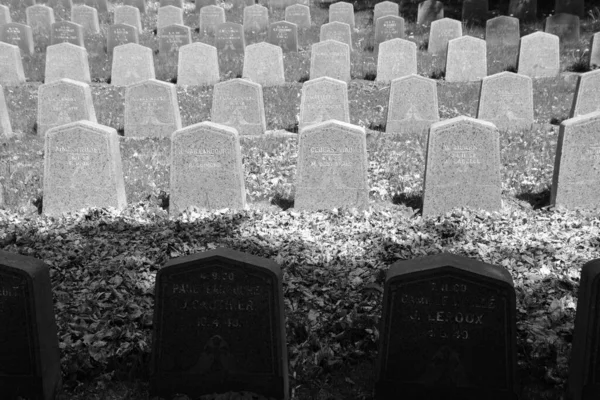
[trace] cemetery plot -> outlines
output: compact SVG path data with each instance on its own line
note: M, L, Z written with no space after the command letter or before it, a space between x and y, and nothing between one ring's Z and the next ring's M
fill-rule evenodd
M183 46L179 50L178 70L177 77L178 75L177 85L213 85L220 81L219 71L219 67L217 49L213 46L208 45L200 42L196 42Z
M243 77L259 84L264 87L269 86L281 85L285 83L283 59L283 55L281 47L264 42L247 46L245 51L243 71Z
M300 108L299 129L301 130L310 125L327 121L332 119L344 122L349 123L349 106L346 82L327 77L323 77L305 82L302 87L302 92Z
M398 39L387 40L379 45L377 68L377 75L376 80L380 82L388 82L394 79L406 76L413 74L417 74L417 48L415 43L407 40Z
M436 81L417 75L411 75L405 77L394 79L391 84L386 127L386 133L422 136L429 128L433 123L439 121L439 113Z
M155 79L155 73L152 49L135 43L130 43L118 46L113 49L113 59L111 73L111 84L117 86L126 86L143 82L148 80Z
M266 122L264 109L263 94L261 85L244 79L233 79L215 84L213 92L213 102L211 112L211 121L217 123L229 126L236 129L239 135L261 135L265 133L266 129Z

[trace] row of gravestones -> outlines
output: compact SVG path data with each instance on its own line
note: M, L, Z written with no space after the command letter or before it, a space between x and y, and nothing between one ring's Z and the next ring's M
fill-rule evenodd
M403 400L457 398L506 400L517 398L516 359L516 298L513 280L509 272L502 267L455 255L444 253L417 259L398 261L390 266L385 280L375 390L377 399L393 399L401 392ZM206 394L248 391L278 399L289 400L288 363L281 267L271 260L225 248L220 248L170 260L158 271L155 282L153 332L150 382L151 394L169 398L177 393L196 398ZM0 385L4 397L52 400L61 386L60 357L48 265L37 259L0 250ZM600 323L597 300L600 289L600 260L593 260L582 267L570 368L569 391L573 400L597 399L598 387L592 373L600 353L595 327Z

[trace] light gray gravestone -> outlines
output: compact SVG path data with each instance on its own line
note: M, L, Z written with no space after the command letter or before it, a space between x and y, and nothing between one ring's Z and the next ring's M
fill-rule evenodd
M469 24L480 24L487 20L489 11L488 0L463 0L462 7L462 22Z
M213 85L219 82L219 69L217 49L213 46L208 45L200 42L196 42L183 46L179 49L178 74L177 84L182 86L189 85Z
M161 29L159 33L159 54L162 56L176 56L180 47L191 43L192 40L191 35L191 31L189 27L181 25L171 25Z
M439 114L437 90L437 86L434 80L414 74L409 76L394 79L391 83L386 126L386 133L404 135L425 135L431 125L440 120Z
M399 4L389 1L384 1L379 3L375 4L373 12L374 12L373 20L375 24L379 17L388 16L399 16Z
M240 24L230 22L226 22L217 26L215 37L216 37L215 46L220 54L230 55L244 54L245 42L243 28L244 27Z
M555 0L555 11L558 15L558 13L566 13L575 15L580 17L584 17L585 13L584 4L584 0Z
M0 41L19 46L22 55L34 55L34 49L33 36L31 27L23 24L11 22L0 26Z
M152 79L145 81L127 86L125 94L125 136L130 137L141 137L170 138L172 133L177 130L182 128L177 96L176 85Z
M285 83L283 59L283 53L281 47L264 42L246 46L243 69L243 78L248 79L259 84L264 87L282 85Z
M445 80L449 82L459 82L476 81L480 80L487 75L487 66L486 43L484 40L470 36L464 36L449 41L446 63L446 71Z
M27 7L26 12L27 25L29 25L32 29L32 33L37 42L43 46L48 44L50 42L51 30L51 25L55 22L53 9L47 6L39 4L33 6Z
M321 25L320 32L320 41L322 42L328 40L335 40L339 42L344 43L348 45L350 50L352 49L352 39L350 26L348 24L340 22L332 22Z
M99 13L107 13L108 11L108 1L106 0L85 0L85 5L95 8L98 12Z
M46 57L45 76L44 83L48 83L65 78L87 83L91 82L87 51L85 48L68 43L59 43L61 44L52 45L47 48Z
M132 6L138 8L141 14L145 14L147 10L146 4L146 0L123 0L123 4L125 5Z
M368 161L366 145L366 134L364 128L334 119L317 124L308 126L300 131L298 147L298 161L296 179L296 191L294 205L296 209L312 211L345 207L363 209L368 207L368 175L367 171Z
M10 15L10 11L8 7L0 4L0 26L12 22L11 16Z
M269 27L268 42L281 48L284 53L293 52L298 52L298 39L297 26L293 23L285 21L280 21L278 22L271 23Z
M155 73L153 55L152 49L135 43L129 43L114 48L111 75L111 84L115 86L127 86L153 79L155 79Z
M4 94L4 90L1 84L0 86L0 138L9 138L13 136L13 133L10 121L7 107Z
M600 134L600 112L596 111L592 113L578 116L561 122L557 146L554 169L550 203L558 207L563 207L569 209L598 209L600 194Z
M226 208L233 209L244 209L246 205L246 198L243 166L238 132L233 128L211 122L202 122L184 128L173 133L171 143L170 196L169 212L174 215L192 206L204 209L214 210Z
M183 9L178 7L172 6L165 6L158 9L157 29L159 33L162 28L172 25L184 25L183 14Z
M433 21L444 19L444 6L442 2L433 0L425 0L427 1L420 2L418 6L417 24L424 26L430 26Z
M509 15L524 21L530 21L536 19L537 11L537 0L510 0L509 7Z
M127 24L135 27L138 31L138 33L142 33L142 25L141 20L140 11L137 7L129 6L119 6L114 9L114 24Z
M203 6L200 10L199 22L200 32L203 35L209 35L213 36L215 32L218 25L226 22L225 11L224 9L218 6L214 5Z
M542 32L535 32L521 38L519 54L518 73L529 76L532 78L553 77L557 76L560 70L559 49L559 40L558 36Z
M350 49L348 45L334 40L329 40L315 43L311 47L311 55L310 78L312 80L323 76L327 76L347 82L351 80L350 73Z
M211 121L217 123L229 126L236 129L239 135L261 135L265 133L266 129L266 121L264 109L263 93L261 85L244 79L233 79L215 84L213 94L213 102L211 112Z
M491 123L463 116L435 123L431 126L428 139L423 202L423 216L442 214L450 211L455 208L466 207L488 211L500 211L501 205L499 130Z
M444 55L447 51L449 41L462 36L462 25L460 21L448 18L445 18L431 22L431 25L428 46L428 52L437 55Z
M300 108L299 129L301 130L311 125L334 119L343 122L349 123L349 108L347 88L346 82L328 77L323 77L303 82Z
M296 24L299 29L309 29L311 25L311 21L310 8L307 6L299 4L295 4L285 8L285 20L292 23Z
M47 5L51 7L55 10L59 10L70 11L73 5L73 1L71 0L49 0Z
M76 5L71 10L71 21L78 24L82 26L85 34L98 34L100 31L99 26L98 13L95 8L84 5Z
M51 34L51 43L52 45L66 42L83 47L84 43L83 27L81 25L68 21L61 21L53 24Z
M571 14L566 14L556 14L546 18L545 31L547 33L557 35L562 43L573 42L578 42L580 39L580 22L579 17Z
M332 4L329 8L329 22L340 22L345 23L349 25L351 29L354 29L355 25L354 10L353 5L350 3L340 1Z
M417 74L417 47L414 42L398 38L383 42L379 46L376 81L383 82L389 82L395 79L413 74Z
M172 6L178 7L179 8L183 8L184 6L184 1L182 0L160 0L159 3L159 7Z
M139 43L139 32L137 28L133 26L126 24L115 24L108 27L107 38L107 48L108 54L112 54L113 50L115 47L129 43Z
M7 86L14 86L25 82L24 70L19 48L18 46L2 42L0 42L0 85Z
M493 123L499 130L530 130L534 122L533 95L532 79L530 77L509 72L504 72L483 78L481 88L477 118L483 120Z
M600 111L600 69L584 73L579 76L571 110L570 115L571 118L576 116L588 114L596 111Z
M377 19L375 29L375 48L378 49L380 43L390 40L398 38L402 39L405 38L405 24L404 18L397 16L386 15L388 16L383 16Z
M76 121L83 120L87 120L96 123L97 121L90 88L88 84L68 79L64 79L50 83L40 85L38 91L38 102L37 131L38 135L43 136L49 129Z
M503 71L508 67L516 67L518 60L520 34L519 25L519 19L512 17L500 16L495 18L488 20L486 24L486 33L485 37L487 50L488 68L488 74L491 74Z
M593 34L590 40L590 59L589 64L590 68L600 68L600 32Z
M243 25L245 33L251 35L256 35L267 32L269 24L269 19L268 10L266 7L256 4L244 8L243 13Z
M88 121L78 121L69 124L56 127L48 131L45 137L43 194L44 192L43 213L50 215L57 215L62 213L78 211L83 208L94 207L113 207L121 210L127 205L118 136L115 129Z

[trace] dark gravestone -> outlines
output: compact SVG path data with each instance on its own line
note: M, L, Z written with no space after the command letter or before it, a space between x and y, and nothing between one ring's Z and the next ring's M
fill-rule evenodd
M153 343L151 369L151 393L167 398L178 392L196 398L204 394L221 393L232 391L248 391L278 399L288 399L287 355L281 269L279 265L270 260L228 249L223 248L171 260L158 272L156 277Z
M516 307L515 292L511 275L503 268L456 255L444 253L419 259L395 262L390 268L386 276L376 388L376 399L396 399L401 392L403 400L427 399L496 400L516 400L515 385L516 357Z
M584 17L584 0L555 0L555 13L566 13L576 15L580 17Z
M579 17L571 14L556 14L546 19L545 32L556 35L560 38L560 43L573 42L578 42L580 38L580 22Z
M126 24L116 24L108 26L107 39L107 48L108 54L112 54L113 50L116 46L123 45L129 43L139 43L139 35L138 30L136 27Z
M34 51L33 34L30 26L13 22L0 26L0 41L18 46L22 55L33 55Z
M215 46L220 54L223 54L229 56L238 54L243 55L245 47L245 39L242 25L240 24L230 22L227 22L217 25L215 36Z
M71 43L83 47L84 45L83 27L81 25L68 21L60 21L52 24L51 37L51 43L52 45L65 42Z
M383 16L377 19L376 23L375 32L375 48L377 52L380 43L397 38L403 39L405 36L405 23L404 18L396 16L389 15Z
M280 22L271 23L269 27L268 39L267 42L281 47L283 52L285 53L298 51L298 36L296 24L285 21L278 21Z
M537 0L510 0L509 7L509 15L524 21L530 21L535 19L537 14Z
M7 252L0 251L0 388L1 398L10 400L20 398L42 400L52 400L61 384L60 356L58 345L57 330L54 315L51 284L48 267L40 260Z
M428 26L434 21L444 18L444 7L442 2L433 0L426 0L418 4L417 24L420 25Z
M501 16L488 20L486 24L486 33L485 38L486 42L487 56L488 75L490 75L504 71L509 67L516 68L518 59L520 35L519 20L513 17Z

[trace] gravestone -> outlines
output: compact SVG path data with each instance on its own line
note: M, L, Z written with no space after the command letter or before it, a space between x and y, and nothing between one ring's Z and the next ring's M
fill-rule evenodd
M368 208L368 177L367 170L368 162L366 146L366 134L364 128L337 120L331 120L308 126L300 131L298 147L298 156L296 180L296 191L294 205L295 209L312 211L345 207L363 209Z
M160 0L159 3L159 7L172 6L178 7L179 8L183 8L184 4L184 1L182 0Z
M191 31L189 27L181 25L171 25L161 29L159 36L159 54L162 56L177 56L180 47L191 43L192 40L191 35Z
M27 7L26 12L27 25L31 27L34 38L42 48L50 43L51 29L51 25L55 22L53 9L44 5L38 4L33 6Z
M45 76L44 83L48 83L65 78L86 83L91 83L90 73L87 50L85 48L68 43L61 43L54 45L48 46L46 54Z
M590 56L589 67L593 69L600 68L600 32L593 34L590 40Z
M114 48L111 75L111 84L115 86L127 86L153 79L155 79L155 73L152 49L135 43L130 43L118 46Z
M546 18L545 31L547 33L557 35L562 43L573 42L578 42L580 39L580 24L579 17L569 14L556 14Z
M296 4L286 7L285 12L285 20L289 22L293 23L297 25L298 29L309 29L311 25L310 7L300 4Z
M335 40L339 42L347 44L349 47L349 49L352 49L352 39L350 26L348 24L340 22L332 22L321 25L320 32L320 41L323 42L327 40Z
M20 51L18 46L2 42L0 42L0 85L7 86L15 86L25 82L25 78L22 60L20 55Z
M274 10L283 9L288 5L290 4L290 1L288 0L268 0L268 5L271 10Z
M248 35L248 41L252 38L256 38L257 35L264 34L267 32L269 24L269 19L268 10L266 7L256 4L244 8L243 15L243 26L245 34Z
M425 26L430 26L432 22L443 19L444 17L444 6L442 2L433 0L427 0L419 3L418 7L417 24Z
M155 289L155 300L150 381L150 393L169 398L177 392L193 398L231 391L248 391L270 398L289 400L288 365L285 332L285 322L281 267L271 260L225 248L217 249L170 260L157 273Z
M83 28L81 25L68 21L61 21L53 24L51 34L51 44L53 45L61 43L70 43L79 46L84 47L84 41Z
M377 399L392 398L402 392L402 399L517 399L516 370L516 296L512 277L504 267L484 263L477 260L447 253L443 253L416 259L396 261L388 270L384 288L383 310L375 392Z
M345 2L341 1L332 4L329 8L329 22L340 22L345 23L349 25L352 30L355 26L354 9L352 4Z
M383 82L389 82L395 79L413 74L417 74L417 48L415 43L407 40L397 38L383 42L379 46L376 81Z
M523 21L530 21L536 19L537 11L537 0L510 0L509 7L509 15L510 15Z
M576 89L570 114L571 118L576 116L588 114L596 111L600 111L600 69L592 71L579 75Z
M444 18L432 22L430 32L428 46L428 52L437 55L445 55L448 48L448 42L453 39L458 38L462 36L462 25L460 21L448 18Z
M4 94L4 89L0 83L0 138L9 138L13 136L13 133L8 112L8 111Z
M170 138L172 133L177 130L182 128L177 96L176 85L152 79L145 81L127 86L125 94L125 136L130 137L139 137Z
M95 8L84 5L76 5L71 10L71 21L80 25L81 25L85 34L98 34L100 31L99 26L98 13Z
M120 6L115 8L114 13L114 24L126 24L130 25L134 27L138 30L138 34L142 32L142 28L140 12L138 8L131 6Z
M281 47L282 51L285 53L298 51L298 39L297 26L293 23L285 21L278 21L280 22L271 23L269 27L268 43Z
M446 69L445 80L448 82L460 82L477 81L483 78L487 75L486 44L484 40L469 36L464 36L449 41L446 63Z
M43 137L49 129L62 125L81 120L87 120L96 123L97 121L90 88L88 84L68 79L64 79L47 84L39 85L38 95L37 134Z
M195 13L199 13L202 8L206 6L216 5L216 1L214 0L195 0Z
M373 20L375 23L380 17L387 16L399 16L399 4L389 1L384 1L379 3L375 4L373 12L374 13Z
M311 48L310 80L315 79L323 76L327 76L347 82L350 82L350 50L347 44L332 40L322 41L323 42L314 43Z
M244 54L245 42L243 28L244 27L240 24L229 22L224 22L226 23L219 24L216 29L216 33L215 46L220 53L228 56L235 55L240 55Z
M375 32L375 49L378 49L380 44L386 41L398 38L403 39L405 36L405 29L404 18L401 17L388 15L389 16L383 16L377 19L376 23Z
M521 39L519 54L518 73L534 78L550 77L554 77L558 75L560 70L559 49L559 40L558 36L542 32L537 32L524 36Z
M579 17L585 17L584 0L555 0L555 13L565 13L575 15Z
M167 6L158 8L157 31L160 33L161 29L171 25L184 25L183 14L183 9L178 7L172 6Z
M444 214L455 208L466 207L488 211L499 211L501 207L499 136L498 129L491 123L462 116L432 124L429 132L424 186L423 207L423 216Z
M146 0L123 0L123 5L130 6L132 6L138 8L141 14L145 14L147 10L146 4Z
M95 8L98 12L99 13L107 13L108 11L108 1L106 0L85 0L85 5Z
M462 7L462 22L468 24L480 24L484 22L488 19L488 15L489 9L488 4L488 0L463 0Z
M200 42L194 42L180 48L179 53L177 80L177 84L182 86L189 85L213 85L220 81L217 49L213 46L208 45Z
M108 27L107 38L107 48L108 54L112 54L113 50L115 47L129 43L139 43L139 32L137 28L131 25L127 24L115 24Z
M213 102L211 112L211 121L217 123L229 126L236 129L240 136L245 135L261 135L265 133L266 129L266 122L264 108L263 94L261 85L244 79L232 79L227 81L215 84L213 92Z
M52 128L46 134L45 138L43 194L44 192L43 213L50 215L58 215L62 213L78 211L83 208L94 207L102 208L111 207L121 209L127 206L118 135L116 129L88 121L79 121Z
M58 10L65 11L70 11L73 6L73 1L71 0L48 0L48 6L52 8L56 11Z
M11 22L0 26L0 41L18 46L22 55L34 55L34 47L32 30L29 26L19 23Z
M176 131L171 138L170 199L169 211L172 215L176 215L191 206L203 209L216 210L225 208L234 209L244 209L246 205L246 195L238 132L230 127L209 122L201 122Z
M415 74L412 75L394 79L391 84L388 107L386 127L386 133L404 135L412 135L423 138L432 124L440 120L439 113L436 81Z
M232 0L231 3L233 5L233 9L242 9L248 6L254 5L255 4L255 0Z
M0 386L3 398L8 399L26 398L31 399L49 400L55 397L61 385L60 353L52 297L52 288L48 266L38 259L0 250L0 340L3 344L0 348Z
M561 122L556 152L550 203L557 207L563 207L567 209L597 209L600 192L600 137L598 133L600 129L600 112L596 111L588 114L582 115Z
M204 35L209 35L214 36L216 29L219 24L225 23L226 20L225 15L225 10L219 6L213 5L208 5L210 6L205 6L200 9L199 25L200 33Z
M12 22L11 16L10 15L10 11L8 7L0 4L0 26Z
M308 126L334 119L343 122L349 123L349 108L347 88L346 82L328 77L323 77L303 82L300 108L299 127L300 131Z
M259 84L264 87L282 85L285 83L283 59L283 53L281 47L264 42L247 46L245 52L242 78L248 79Z
M487 52L488 74L492 74L506 70L509 67L516 67L518 62L519 44L520 37L519 20L516 18L504 16L500 16L495 18L488 20L486 24L486 33L485 37Z
M481 87L477 118L483 120L493 123L499 130L530 130L534 122L533 95L533 90L532 81L530 77L509 72L504 72L483 78Z

